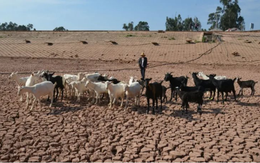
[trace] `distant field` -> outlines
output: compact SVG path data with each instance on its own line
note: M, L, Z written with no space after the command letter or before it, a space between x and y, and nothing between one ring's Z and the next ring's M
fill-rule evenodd
M87 31L57 32L35 31L33 32L0 32L0 162L113 162L117 161L132 162L210 162L260 162L260 108L260 74L260 32L223 32L213 33L220 39L203 43L202 39L206 39L201 32L170 32L160 33L156 31L144 32L108 31ZM228 100L223 103L209 100L207 93L204 94L201 116L196 112L197 104L191 103L187 114L183 114L181 107L181 99L164 102L161 115L156 109L156 115L146 114L147 102L145 96L141 96L140 105L135 107L131 99L127 108L121 108L118 104L113 108L108 108L108 100L105 96L98 105L93 104L87 93L81 98L81 102L77 102L75 97L66 96L63 101L57 100L50 109L45 97L41 99L42 108L38 105L31 111L25 108L25 102L18 101L17 90L17 84L8 78L11 72L18 71L20 76L27 76L39 70L47 70L54 71L55 75L74 74L81 72L107 74L127 83L131 75L139 79L141 77L137 63L142 51L146 54L149 63L146 74L146 78L152 78L152 82L163 80L166 73L171 72L174 77L183 75L189 77L187 86L195 86L190 72L202 71L206 74L224 75L231 79L242 76L242 80L252 79L259 82L255 85L255 96L250 96L250 89L244 90L244 96L237 97L237 101L233 99L233 94L229 93ZM240 90L237 82L235 82L236 94ZM163 81L163 85L169 88L169 82ZM170 99L170 88L166 94Z

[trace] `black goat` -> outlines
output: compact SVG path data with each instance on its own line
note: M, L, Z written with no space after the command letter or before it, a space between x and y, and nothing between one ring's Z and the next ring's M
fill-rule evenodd
M121 81L118 80L114 78L112 79L107 80L113 83L113 84L117 84L121 82Z
M228 92L231 92L232 90L234 97L235 101L236 101L236 97L234 85L234 80L235 82L236 78L232 80L233 79L220 80L216 80L214 77L216 76L211 74L211 75L208 76L211 81L217 89L217 103L219 100L219 92L221 92L222 96L222 102L224 105L224 95L223 95L225 91L226 96L225 100L227 100Z
M180 86L181 91L188 92L192 92L197 91L199 87L195 86L185 86L185 83L182 83Z
M168 88L169 88L171 87L166 88L166 87L162 85L162 94L163 100L162 98L163 102L167 101L167 97L166 92Z
M107 78L107 77L100 75L97 80L100 81L109 81L113 83L114 84L119 84L117 83L122 82L114 78L110 79Z
M188 81L188 77L186 76L187 77L182 76L178 77L174 77L170 74L172 73L166 73L165 76L164 80L167 81L171 82L170 83L171 91L171 96L170 101L171 101L173 97L173 93L175 92L176 87L180 87L183 83L186 87ZM175 99L177 102L177 93L175 93Z
M243 88L251 88L251 95L254 95L255 91L254 87L257 82L257 81L250 80L244 81L239 80L242 78L238 78L237 81L237 82L240 87L240 89L238 95L243 95Z
M197 89L198 90L189 92L181 91L177 86L177 93L181 99L182 101L182 105L181 105L184 111L184 107L186 111L187 114L187 108L189 108L189 102L191 102L198 103L197 112L201 112L201 107L203 103L204 88L202 87L197 88Z
M48 72L44 72L42 76L47 80L52 82L53 84L56 83L54 94L54 98L55 97L55 93L56 91L56 96L55 100L59 99L58 98L58 93L59 95L58 88L62 89L61 90L62 94L61 100L63 100L63 91L64 89L63 80L61 76L54 76L53 78L53 74L56 72L50 73L47 71Z
M207 80L199 79L197 76L198 73L197 72L193 72L192 75L195 86L199 87L200 86L204 88L206 92L207 91L210 91L210 98L208 99L214 100L216 87L212 82L211 80ZM212 93L213 91L213 95L212 97Z
M97 79L99 81L104 81L104 82L109 80L107 77L107 76L100 75Z
M158 82L150 83L149 82L153 79L151 78L148 79L144 79L144 86L146 87L146 91L145 93L147 100L147 106L148 104L147 108L146 113L149 113L149 109L150 105L149 100L152 99L153 103L153 112L151 113L155 114L155 111L154 106L156 101L156 109L158 109L158 97L161 101L161 106L160 113L162 110L162 83L163 81L159 83Z

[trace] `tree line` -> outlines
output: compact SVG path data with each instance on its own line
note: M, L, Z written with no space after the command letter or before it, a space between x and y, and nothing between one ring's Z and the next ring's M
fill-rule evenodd
M220 0L220 2L223 6L224 7L217 6L216 11L208 15L208 19L207 24L211 24L209 30L214 29L219 29L224 31L230 28L237 28L243 31L245 28L244 18L240 15L241 9L238 4L238 0ZM175 18L166 17L166 24L165 22L166 31L204 31L207 29L202 29L201 23L197 17L194 17L193 19L189 17L183 20L182 19L181 15L179 14L180 15L173 17ZM124 23L123 25L123 29L127 31L149 31L149 27L148 22L142 21L140 21L134 28L133 22L127 23L129 24Z
M31 31L33 28L33 24L23 25L19 25L15 23L11 22L7 23L7 22L0 24L0 31Z
M220 2L223 6L224 7L217 6L216 11L208 15L208 19L207 24L211 25L209 29L210 30L215 28L220 29L224 31L230 28L237 28L241 30L245 30L245 27L244 18L240 15L241 9L238 4L238 0L220 0ZM173 17L175 18L166 17L166 24L165 22L166 31L198 31L205 30L207 29L202 29L201 23L197 17L191 18L192 17L185 18L183 21L181 15L179 14L180 15ZM19 25L15 23L11 22L7 23L7 22L0 24L0 31L26 31L37 30L34 28L33 30L33 24L23 25ZM139 21L139 22L135 27L133 21L132 21L128 23L124 23L122 28L127 31L149 31L149 26L148 22L144 21ZM53 31L68 31L68 29L66 29L62 26L53 29Z

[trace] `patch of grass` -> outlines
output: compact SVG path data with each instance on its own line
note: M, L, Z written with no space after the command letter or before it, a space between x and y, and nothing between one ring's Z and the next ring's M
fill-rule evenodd
M194 43L200 43L202 41L195 40Z
M160 38L167 38L167 36L163 36Z
M167 40L175 40L175 38L173 37L171 37Z
M124 37L135 37L135 35L129 34Z
M141 35L141 37L152 37L152 35Z
M238 38L238 40L242 40L242 38Z
M208 42L207 39L208 38L204 36L202 39L202 42Z

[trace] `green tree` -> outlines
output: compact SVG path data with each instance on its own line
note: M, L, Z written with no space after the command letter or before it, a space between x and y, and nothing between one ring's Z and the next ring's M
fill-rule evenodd
M171 18L166 17L166 24L165 22L166 27L166 31L182 31L183 29L183 24L182 19L180 14L177 16L179 17Z
M33 24L29 24L28 23L27 28L29 31L33 29Z
M149 31L149 27L148 22L143 21L139 21L139 22L135 27L134 29L137 31Z
M57 27L52 30L54 31L69 31L62 26L58 27Z
M238 0L220 0L220 4L221 2L223 6L223 8L222 8L218 6L215 13L210 13L209 16L208 20L208 24L212 24L213 25L209 28L212 29L218 27L222 29L223 30L227 30L225 29L236 27L234 28L239 28L240 30L244 30L245 27L244 22L244 18L241 16L240 15L241 9L238 4Z
M128 25L129 31L133 31L134 29L134 24L132 20L129 24L128 22Z
M187 18L183 21L182 25L183 23L183 31L188 31L193 30L193 25L194 27L192 18Z
M16 23L10 22L9 23L6 27L6 30L9 31L15 31L17 29L18 25Z
M176 28L176 24L175 19L166 17L166 21L165 25L166 27L166 31L174 31L178 28Z
M201 23L197 17L194 17L193 21L194 23L194 28L196 31L200 31L201 29Z
M0 26L0 30L3 31L30 31L33 27L33 25L31 24L26 25L28 26L23 25L19 25L15 23L11 22L7 23L6 21L4 24L3 22Z
M3 22L0 26L0 30L2 31L5 31L8 24L6 21L4 24Z
M126 31L130 30L128 31L133 31L134 30L134 26L133 23L134 25L133 21L129 22L127 26L125 22L123 25L123 29L125 29Z
M123 25L123 30L124 28L127 32L129 28L128 27L125 22Z
M166 27L166 31L187 31L194 30L196 26L196 30L201 30L201 23L197 17L194 17L194 19L190 18L189 17L185 19L182 22L182 18L180 14L177 17L173 18L166 17L166 24L165 22Z
M210 13L209 16L207 24L211 24L211 27L209 29L219 28L220 21L222 10L222 8L218 6L216 9L216 12L214 13Z

